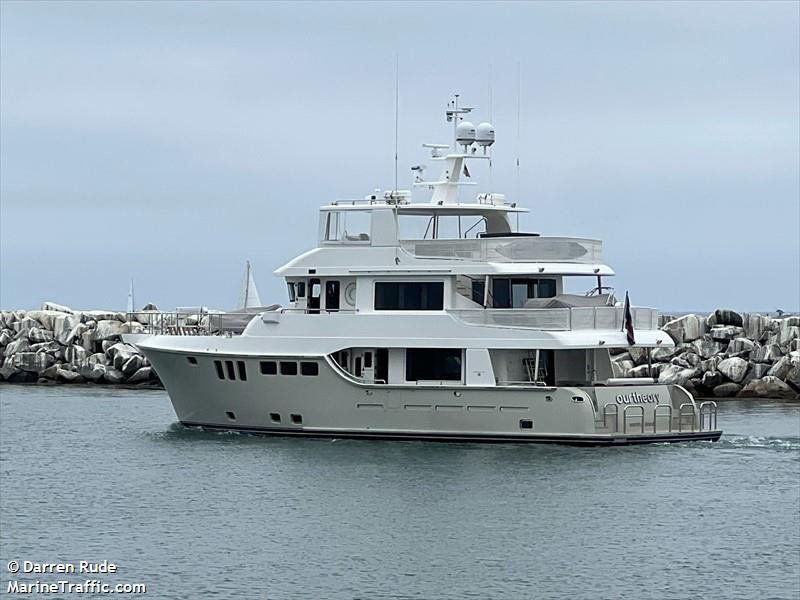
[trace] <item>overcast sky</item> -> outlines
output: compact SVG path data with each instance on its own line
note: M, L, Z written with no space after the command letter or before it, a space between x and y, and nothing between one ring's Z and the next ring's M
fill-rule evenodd
M800 185L799 2L497 3L232 3L4 2L0 4L0 160L1 308L34 308L47 299L80 308L125 308L129 277L135 278L137 305L151 300L164 309L194 304L234 308L246 258L252 262L263 301L285 303L285 287L271 271L316 243L317 206L333 199L362 197L373 189L393 187L395 55L400 62L400 187L410 188L410 165L426 161L420 143L451 141L442 108L454 92L476 108L475 122L488 117L489 69L493 72L492 118L497 130L493 188L532 209L520 222L523 230L600 238L618 290L630 290L633 303L671 310L709 310L719 305L744 310L800 310ZM517 70L521 73L521 175L515 175ZM489 184L479 167L473 178Z

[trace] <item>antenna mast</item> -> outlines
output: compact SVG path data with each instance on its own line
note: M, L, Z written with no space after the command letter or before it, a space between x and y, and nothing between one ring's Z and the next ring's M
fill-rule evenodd
M399 120L399 54L396 54L395 71L395 136L394 143L395 141L394 168L394 191L397 192L398 188L398 142Z

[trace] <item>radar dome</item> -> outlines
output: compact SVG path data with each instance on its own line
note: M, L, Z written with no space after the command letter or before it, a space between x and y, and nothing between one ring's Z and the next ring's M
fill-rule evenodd
M476 136L476 130L474 125L468 121L463 121L456 127L456 137L457 143L464 145L470 145L475 142Z
M491 146L495 141L495 130L492 124L486 122L482 122L477 126L475 139L479 146Z

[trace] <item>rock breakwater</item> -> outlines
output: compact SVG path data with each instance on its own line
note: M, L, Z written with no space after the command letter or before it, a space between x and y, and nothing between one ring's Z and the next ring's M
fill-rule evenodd
M662 327L675 341L675 347L654 348L649 355L646 350L634 347L628 350L612 351L612 366L616 377L651 377L660 383L681 385L697 397L755 397L785 399L800 399L800 316L775 318L759 314L741 313L726 309L718 309L707 316L689 314L676 318L665 318Z
M142 333L145 327L141 322L128 320L125 313L99 310L73 311L67 307L47 302L38 311L0 311L0 381L24 383L41 382L122 384L156 386L161 385L158 377L146 358L133 346L122 342L122 333Z

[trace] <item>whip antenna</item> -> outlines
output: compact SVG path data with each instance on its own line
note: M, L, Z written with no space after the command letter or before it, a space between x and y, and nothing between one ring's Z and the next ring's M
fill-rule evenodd
M397 192L398 188L398 141L399 119L399 54L396 54L395 69L395 137L394 141L395 145L394 151L394 191Z

